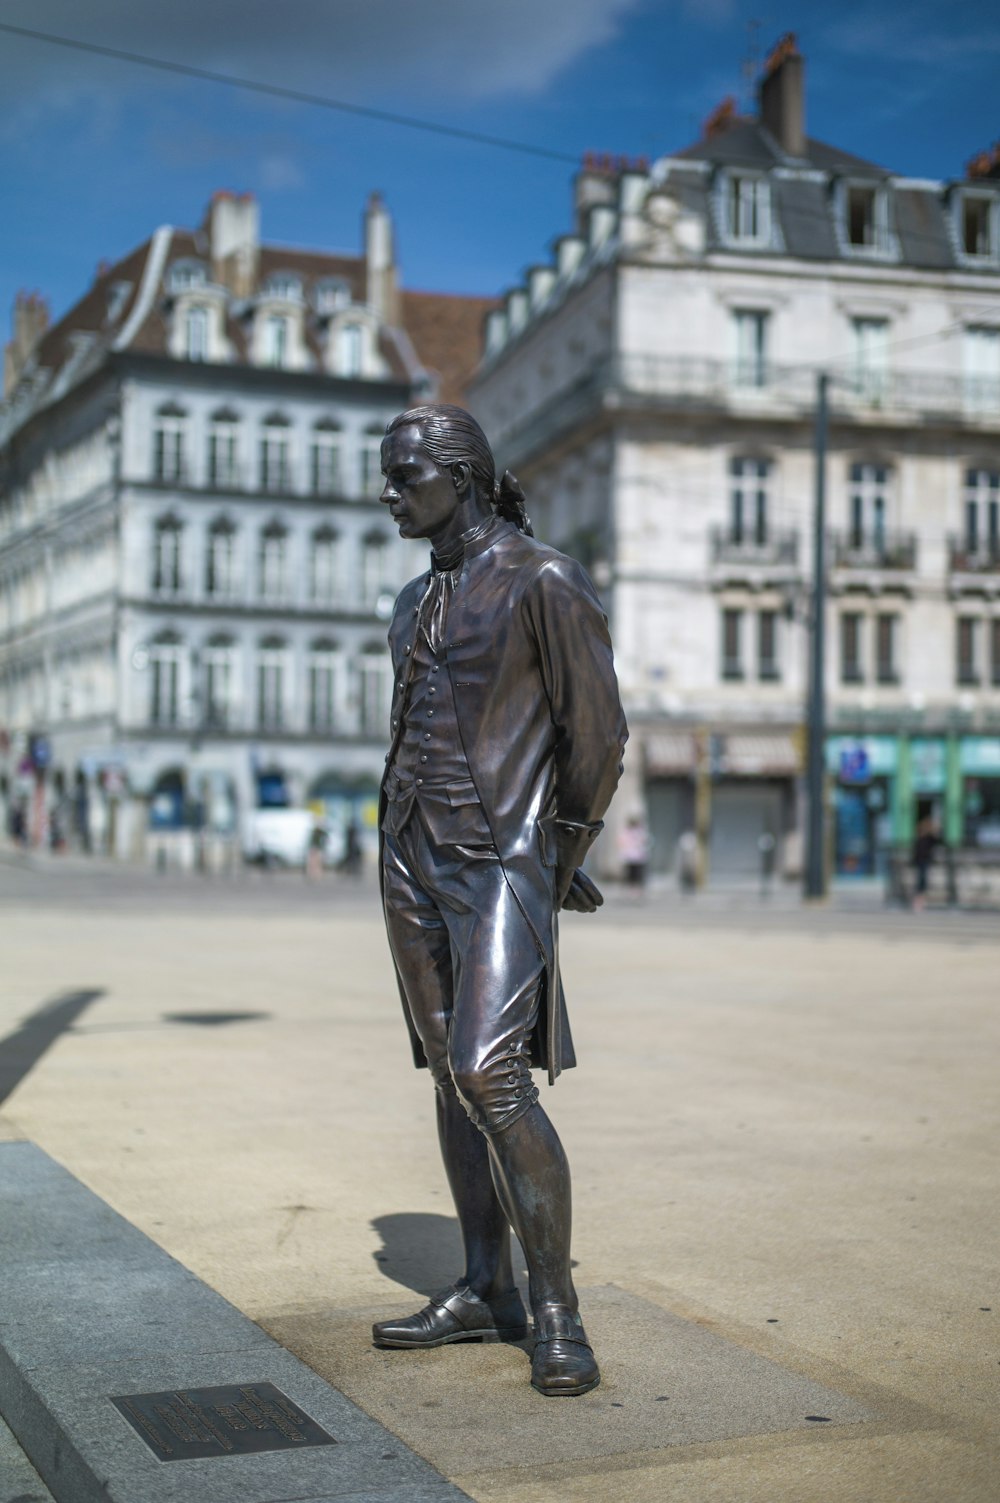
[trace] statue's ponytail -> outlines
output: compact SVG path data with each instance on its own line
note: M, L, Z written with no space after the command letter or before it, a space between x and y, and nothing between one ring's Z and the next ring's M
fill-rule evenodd
M505 470L502 477L495 487L493 500L497 514L514 523L520 531L529 536L534 536L532 526L526 512L525 499L519 483L509 470Z

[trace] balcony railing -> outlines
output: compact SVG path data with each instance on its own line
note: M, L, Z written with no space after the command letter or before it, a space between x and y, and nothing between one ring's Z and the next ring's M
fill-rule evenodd
M949 541L949 566L952 572L969 573L1000 573L1000 539L989 539L982 543L971 544L969 540L952 537Z
M849 532L831 534L833 567L851 569L912 571L916 568L917 540L915 533L888 532L871 535Z
M738 532L732 528L714 527L711 532L710 542L712 562L718 564L738 564L771 567L783 565L794 565L798 562L799 540L797 531L790 529L767 529L762 534L753 529Z

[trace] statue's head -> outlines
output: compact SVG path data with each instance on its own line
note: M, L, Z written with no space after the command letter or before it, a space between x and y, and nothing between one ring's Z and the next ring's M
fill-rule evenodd
M440 484L432 484L429 473L422 481L421 509L428 514L399 524L402 536L427 536L441 525L442 508L467 503L470 513L480 513L490 506L530 534L531 528L525 513L523 496L516 481L507 471L498 485L494 457L482 428L467 410L452 404L422 404L400 414L388 424L382 446L382 467L386 475L403 460L412 467L430 464L437 470ZM383 494L396 516L392 495ZM455 495L449 498L449 481Z

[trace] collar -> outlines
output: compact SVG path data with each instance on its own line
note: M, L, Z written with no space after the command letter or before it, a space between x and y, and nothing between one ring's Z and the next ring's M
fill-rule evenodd
M476 526L463 533L458 544L449 554L442 556L432 551L431 556L431 569L434 574L457 572L465 559L477 556L491 546L497 540L501 527L502 519L495 513Z

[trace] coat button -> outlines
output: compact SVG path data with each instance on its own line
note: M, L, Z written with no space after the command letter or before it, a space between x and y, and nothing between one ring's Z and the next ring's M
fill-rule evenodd
M424 734L424 741L431 741L431 733L428 732Z
M428 717L433 716L434 712L433 708L429 708L426 713Z
M425 763L429 760L426 754L421 754L419 759L421 763Z
M416 786L423 786L424 779L419 777L415 779Z
M408 656L411 652L411 645L406 645L404 648L404 653Z

